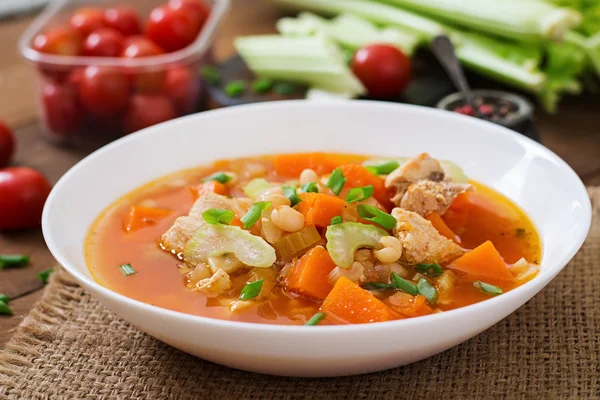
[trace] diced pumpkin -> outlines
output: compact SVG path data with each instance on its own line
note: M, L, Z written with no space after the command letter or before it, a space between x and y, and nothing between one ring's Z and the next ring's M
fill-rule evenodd
M133 232L148 226L153 225L159 220L166 217L172 213L172 210L157 208L138 206L132 206L124 222L124 230L127 232Z
M311 192L298 195L302 200L297 206L298 211L304 215L306 225L314 225L320 227L325 227L329 225L333 217L342 215L345 205L345 201L341 198L323 193L316 193Z
M401 317L380 300L368 291L359 286L345 277L340 277L331 291L324 301L321 307L321 311L334 316L348 323L356 324L389 321Z
M211 180L189 188L191 193L195 198L199 198L203 193L210 192L221 195L228 195L229 193L227 187L223 184L215 180Z
M389 210L392 206L390 199L393 195L392 190L385 188L385 182L383 178L370 172L365 166L357 164L345 164L340 167L347 181L344 188L352 188L373 185L374 189L373 193L373 197L387 209Z
M464 272L473 275L495 279L514 281L515 278L499 253L494 246L491 241L487 241L474 249L468 252L450 264L448 268Z
M386 301L393 310L406 317L416 317L431 314L433 311L431 307L427 304L427 300L425 296L420 294L415 296L404 292L397 292L388 298Z
M328 279L328 274L336 267L331 259L326 249L321 246L316 246L305 254L300 258L293 262L285 283L286 289L291 292L322 300L327 297L333 286L331 284Z
M302 153L298 154L284 154L275 156L273 161L275 170L278 175L291 178L298 178L301 172L305 169L309 168L313 170L319 175L329 173L338 166L347 162L352 159L352 156L338 154L316 153Z
M430 221L436 230L442 235L454 241L460 245L460 238L456 235L452 231L446 224L439 214L434 212L429 214L426 219Z

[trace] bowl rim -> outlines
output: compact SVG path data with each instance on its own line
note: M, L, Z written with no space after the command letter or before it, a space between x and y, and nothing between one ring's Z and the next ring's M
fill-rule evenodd
M455 318L519 298L522 293L532 290L533 294L527 301L543 288L561 271L580 249L588 234L591 224L591 201L584 184L572 168L556 154L542 145L505 127L483 120L445 110L421 106L366 100L333 100L325 102L318 102L307 100L285 100L250 104L208 111L182 117L146 128L132 135L125 136L95 151L80 161L62 176L54 186L45 204L42 217L42 231L47 247L56 260L72 276L82 284L118 302L166 317L174 317L192 323L200 323L215 327L228 328L246 331L268 331L272 333L309 332L336 334L342 332L394 329L398 326L410 327L428 323L434 320L443 321L451 318ZM324 325L314 330L312 326L296 325L283 325L225 320L190 314L156 306L125 296L102 285L90 277L85 276L67 262L49 229L49 217L57 194L71 177L103 154L128 142L143 141L145 137L153 135L162 135L165 127L187 120L209 118L213 115L222 114L234 114L240 111L251 110L258 112L265 109L269 112L285 112L287 108L306 107L335 107L361 108L366 107L389 108L392 112L402 109L425 116L432 114L445 113L445 118L454 119L459 123L474 124L490 134L511 138L526 147L541 152L558 164L570 175L576 187L577 197L588 200L582 201L582 225L579 229L579 235L576 239L576 244L559 259L551 260L554 271L540 275L520 286L500 296L496 296L481 302L440 313L391 321L362 324L332 325Z

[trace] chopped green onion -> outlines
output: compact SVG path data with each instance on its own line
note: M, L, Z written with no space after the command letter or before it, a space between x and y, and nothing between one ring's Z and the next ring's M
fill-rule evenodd
M261 201L263 202L257 202L253 204L245 215L240 219L246 229L250 229L258 220L260 218L263 211L268 209L271 205L271 202Z
M221 77L219 69L217 67L210 65L206 65L202 67L201 71L201 75L206 82L212 85L217 85L220 83Z
M417 264L415 268L416 271L423 273L431 277L435 277L439 276L443 274L443 270L439 265L435 263L430 263L432 264Z
M29 260L30 259L28 255L0 255L0 269L7 267L22 267L28 264Z
M367 166L367 169L371 172L377 175L388 175L399 167L399 163L396 161L392 160L390 161L384 162L380 164Z
M201 180L203 181L200 182L205 182L214 180L219 182L223 184L225 184L231 181L232 177L229 175L223 172L217 172L213 174Z
M368 186L353 188L349 191L346 197L346 201L349 203L357 202L365 200L369 198L373 195L374 187L373 185L368 185Z
M339 168L334 169L329 178L326 185L329 188L338 196L347 181L347 180L343 174L342 170Z
M246 82L241 80L238 80L230 82L225 86L225 93L230 97L238 97L242 95L246 89Z
M317 193L319 192L318 187L316 182L310 182L305 184L304 183L301 187L301 190L306 193L313 192L313 193Z
M417 286L418 292L426 297L431 304L435 304L435 301L436 303L438 297L438 293L435 287L430 284L426 279L422 278L418 281Z
M0 314L7 315L13 315L13 311L12 310L5 302L1 301L0 302Z
M397 290L399 290L414 296L418 294L418 290L417 285L401 277L396 273L392 271L391 277L392 287Z
M326 313L322 312L318 312L312 316L305 324L307 326L312 326L316 325L326 317Z
M264 279L260 279L260 280L250 283L246 284L242 290L239 297L242 300L248 300L256 297L259 295L263 285L264 281Z
M291 206L293 207L294 206L302 201L300 197L297 195L296 188L291 186L283 186L283 188L284 196L288 198L291 202Z
M52 268L40 272L38 275L38 278L43 282L41 283L47 284L50 276L53 273L54 269Z
M6 294L0 294L0 301L5 303L8 304L10 299L9 298Z
M363 283L362 288L368 290L383 290L392 289L395 287L391 284L389 284L377 282L368 282L364 284Z
M299 88L295 84L287 82L278 82L280 83L276 83L273 87L273 90L277 93L283 95L291 95L297 92Z
M370 205L362 204L357 205L357 211L359 216L364 219L375 223L379 225L388 230L394 228L397 222L395 218L391 215L382 211L375 207Z
M334 225L339 224L343 222L343 220L341 216L335 216L331 218L330 225Z
M210 224L221 224L228 225L232 222L235 217L234 211L216 208L212 208L203 212L202 216L205 221Z
M484 293L489 294L495 296L503 293L502 289L499 287L480 281L476 281L472 284L476 287L482 290Z
M136 273L136 272L129 262L128 264L124 264L119 267L124 276L128 276Z
M269 91L270 91L273 86L273 84L271 80L266 78L260 78L253 81L252 86L253 91L257 93L265 93Z

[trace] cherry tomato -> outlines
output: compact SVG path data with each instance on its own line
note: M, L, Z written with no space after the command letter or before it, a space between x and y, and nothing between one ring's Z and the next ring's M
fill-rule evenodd
M83 40L78 31L68 27L57 27L39 34L34 39L32 45L34 50L44 53L68 56L76 56L82 54L83 46Z
M136 58L154 56L164 54L164 50L160 48L157 44L145 37L140 35L130 37L125 40L125 47L122 52L121 56L127 58Z
M129 6L125 5L119 5L121 6L112 7L105 10L104 15L104 19L105 25L118 31L122 34L126 36L136 35L141 33L141 20L136 10Z
M197 104L200 91L200 82L191 69L181 66L172 66L167 70L165 82L165 92L173 103L178 114L183 115L188 114L194 111Z
M72 28L76 29L82 35L85 37L95 31L105 26L104 19L104 13L102 9L90 7L88 8L80 8L72 15L69 22Z
M0 211L0 230L12 230L34 228L40 225L43 207L47 197L51 190L51 186L47 179L40 173L30 168L22 167L11 167L0 170Z
M144 95L136 94L131 97L127 111L123 120L123 131L128 134L159 123L175 118L176 114L174 107L168 98L162 95Z
M411 60L399 50L393 46L382 44L376 44L363 47L356 52L352 61L352 70L366 87L370 96L381 98L391 97L400 93L407 85L411 77L412 71Z
M168 6L175 10L184 10L192 15L199 21L200 26L201 28L209 16L210 12L210 7L203 2L199 0L169 0Z
M84 70L79 87L81 101L84 107L90 112L99 116L111 116L118 113L126 108L130 90L130 85L128 77L118 69L110 67L88 66Z
M0 120L0 168L5 166L9 164L13 155L15 146L15 139L13 134L10 128L4 123Z
M125 46L125 37L119 32L110 28L102 28L91 33L86 39L84 43L84 55L90 56L111 57L116 57L121 54Z
M73 133L79 128L82 120L82 111L78 103L77 91L73 86L68 84L46 83L43 88L42 93L42 105L44 120L52 134L58 137L63 137Z
M161 92L163 90L165 79L165 71L160 71L133 73L131 75L135 92L148 94ZM127 44L122 54L122 57L129 58L136 58L154 56L164 54L163 50L150 40L142 36L134 36L127 39Z
M190 44L194 41L200 30L200 21L193 15L187 12L183 9L176 10L166 6L160 6L151 11L145 30L146 36L167 51L175 51L183 48Z

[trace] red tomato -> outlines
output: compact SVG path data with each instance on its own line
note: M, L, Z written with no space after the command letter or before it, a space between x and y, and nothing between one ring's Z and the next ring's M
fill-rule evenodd
M175 108L179 115L183 115L188 114L194 111L197 104L200 92L200 82L191 69L180 66L174 66L167 69L165 84L165 92L174 104Z
M130 85L128 77L118 69L110 67L88 66L84 70L79 87L80 96L83 106L90 112L99 116L110 116L118 113L126 108L130 90Z
M194 41L200 30L200 22L195 16L183 9L176 10L166 6L160 6L151 11L145 30L146 36L167 51L175 51L183 48L190 44Z
M399 50L391 45L381 44L376 44L363 47L356 52L352 61L352 70L366 87L370 96L381 98L391 97L400 93L407 85L411 77L412 69L411 60Z
M135 9L126 5L119 5L121 6L112 7L105 10L104 15L104 19L105 25L118 31L125 36L136 35L141 33L141 21L139 16Z
M164 54L163 50L150 40L142 36L133 36L135 37L128 38L126 48L123 50L122 57L129 58L134 58L154 56ZM139 73L132 74L132 78L134 89L137 93L145 93L145 94L161 92L163 90L165 78L165 71L153 71L155 72Z
M200 27L202 27L208 17L210 13L210 7L203 2L199 0L169 0L168 6L175 10L184 10L192 15L199 21Z
M10 128L4 123L0 120L0 168L5 166L9 164L14 153L15 141L14 136Z
M47 197L51 189L51 185L43 175L33 169L24 167L11 167L0 170L0 211L0 230L12 230L34 228L40 225L43 207Z
M73 133L79 128L82 118L82 112L78 103L77 90L70 85L63 85L56 83L46 83L43 88L42 93L42 104L44 120L52 134L63 137Z
M84 43L84 55L89 56L112 57L118 57L122 52L125 46L125 37L119 32L110 28L102 28L91 33L86 39Z
M82 8L77 10L71 17L69 22L70 22L71 27L80 32L84 37L105 26L104 19L104 13L102 9L90 7L88 8Z
M83 48L83 40L80 34L74 29L67 27L57 27L39 34L34 39L32 45L34 50L44 53L68 56L72 56L81 55Z
M165 96L161 95L142 95L136 94L131 97L127 111L123 120L123 131L128 134L159 123L175 118L176 114L175 110L169 99Z
M134 58L154 56L164 54L164 51L157 45L146 37L139 35L128 37L125 42L125 47L122 52L121 56L127 58Z

